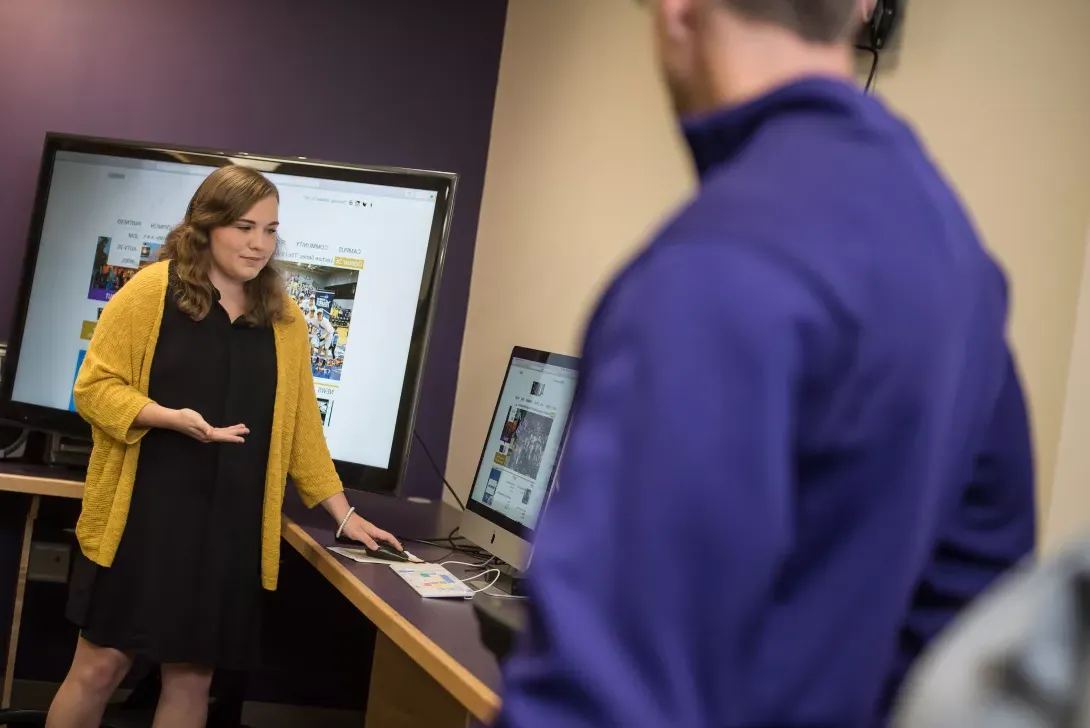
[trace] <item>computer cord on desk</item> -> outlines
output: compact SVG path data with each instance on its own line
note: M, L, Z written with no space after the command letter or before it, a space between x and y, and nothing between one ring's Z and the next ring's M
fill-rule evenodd
M450 560L448 561L445 560L437 564L445 568L448 564L464 566L476 569L484 569L480 573L469 578L476 578L484 573L488 573L497 567L490 567L493 561L497 561L496 557L493 556L482 562L474 563Z
M24 429L18 434L13 442L7 445L0 447L0 459L3 459L17 452L27 441L29 434L29 430Z
M478 579L485 578L490 574L494 574L491 581L484 587L473 589L470 593L467 598L472 599L476 594L486 592L494 586L499 580L502 574L500 568L484 568L497 559L493 557L482 563L478 564L474 564L458 561L445 561L438 566L445 568L448 564L466 566L473 568L485 570L470 575L463 578L455 577L464 584Z
M419 433L414 428L413 435L419 443L429 462L462 511L466 510L465 505L447 479ZM490 557L488 563L494 558L480 547L459 545L455 543L455 538L469 540L464 537L455 535L460 528L455 527L445 540L449 546L449 551L443 558L454 553L460 553L481 558ZM448 546L435 541L415 539L406 539L416 543L444 548Z
M465 537L454 535L458 530L457 526L444 541L448 542L443 544L443 540L403 539L413 543L418 543L439 548L444 548L448 551L440 558L444 559L456 553L464 554L468 556L480 558L489 558L490 554L476 546L455 544L454 538L464 539Z
M432 455L423 439L418 432L414 428L413 435L421 446L424 453L435 471L462 511L466 510L465 505L448 481Z
M471 578L478 578L494 572L495 574L490 582L486 586L474 589L471 593L469 598L471 599L477 594L486 592L490 589L497 583L501 576L501 573L499 569L493 569ZM470 579L463 580L463 584Z
M483 570L463 578L455 577L464 584L478 579L485 578L490 574L496 574L486 586L474 590L466 599L472 599L475 595L480 594L494 598L503 599L526 600L527 596L506 593L502 591L490 591L497 583L503 574L501 568L496 568L503 565L495 556L483 562L476 564L458 561L443 561L437 565L445 568L449 564L469 567ZM494 561L498 562L496 567L486 568Z
M529 597L522 595L507 594L502 592L486 591L491 587L486 587L486 590L478 593L482 593L486 596L493 598L519 600L528 600Z
M407 539L418 543L443 548L447 548L452 551L479 552L483 555L487 555L487 552L476 546L469 544L463 544L455 543L456 539L462 541L470 542L469 539L463 536L455 536L460 527L455 527L446 538L442 538L429 540L419 539Z

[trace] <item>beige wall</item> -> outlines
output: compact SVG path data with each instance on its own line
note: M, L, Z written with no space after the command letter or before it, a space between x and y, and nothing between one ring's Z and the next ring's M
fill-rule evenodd
M448 466L449 479L462 494L468 491L510 346L518 344L576 353L584 316L610 272L632 252L653 226L691 187L691 175L653 67L647 14L632 0L511 0L502 62ZM1090 48L1081 39L1090 26L1090 3L1080 0L1025 3L1019 0L913 0L902 47L879 75L878 91L915 123L967 201L987 239L1011 273L1015 301L1013 335L1032 400L1041 482L1050 484L1059 432L1090 197Z
M1090 520L1090 255L1084 259L1073 348L1071 356L1060 440L1051 500L1047 514L1044 547L1051 551L1073 537L1086 537ZM1086 242L1090 249L1090 233Z
M1041 521L1045 521L1056 459L1082 267L1087 218L1090 213L1090 48L1083 39L1090 28L1090 3L1085 0L1048 0L1036 4L1017 0L913 0L897 67L879 77L879 91L914 123L972 211L988 244L1005 265L1012 285L1012 335L1031 403L1036 446Z
M603 282L691 186L691 175L651 61L648 16L633 0L514 0L510 1L474 266L447 471L451 484L463 494L469 490L511 347L517 344L566 353L577 353L584 318Z

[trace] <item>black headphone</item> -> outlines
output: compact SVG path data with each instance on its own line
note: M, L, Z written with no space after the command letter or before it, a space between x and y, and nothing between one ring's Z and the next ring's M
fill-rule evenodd
M873 13L864 25L856 44L868 50L879 51L886 47L896 30L903 14L904 0L877 0Z
M871 54L872 62L865 88L866 92L873 92L878 68L880 50L886 47L898 27L903 12L905 0L876 0L872 14L865 22L856 39L856 49Z

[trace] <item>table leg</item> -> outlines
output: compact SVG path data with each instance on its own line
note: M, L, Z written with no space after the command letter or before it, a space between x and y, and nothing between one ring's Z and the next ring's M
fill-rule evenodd
M369 694L365 728L418 728L423 725L432 728L467 728L470 716L463 706L385 635L380 632L376 640Z
M6 709L10 706L22 612L25 595L34 523L37 517L40 503L40 496L34 495L31 499L24 526L18 573L16 585L10 636L8 643L0 707Z

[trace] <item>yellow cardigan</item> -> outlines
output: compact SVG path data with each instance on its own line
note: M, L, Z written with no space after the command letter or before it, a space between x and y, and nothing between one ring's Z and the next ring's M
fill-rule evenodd
M79 414L92 425L93 444L80 517L76 530L81 549L90 560L106 568L113 563L126 524L139 457L140 441L147 430L133 426L134 419L148 402L149 377L163 313L168 281L168 262L152 264L133 277L104 308L74 386L74 401ZM277 360L277 384L264 496L262 538L262 584L267 591L277 588L282 507L286 478L289 473L308 508L343 490L326 445L310 365L310 346L305 320L295 303L289 304L290 319L274 325ZM164 524L164 528L181 527L185 524Z

